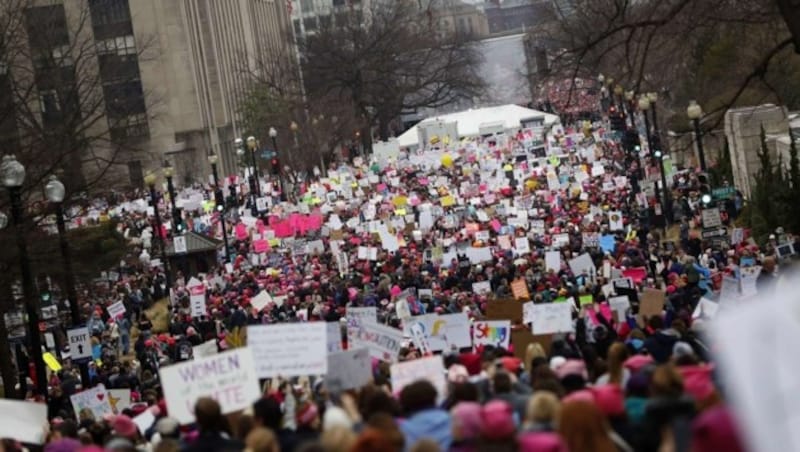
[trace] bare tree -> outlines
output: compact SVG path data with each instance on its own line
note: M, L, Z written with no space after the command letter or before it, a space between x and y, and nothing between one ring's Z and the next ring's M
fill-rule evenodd
M665 102L659 107L669 109L672 101L676 117L682 113L688 99L699 99L710 114L719 114L739 102L753 102L790 97L794 103L800 99L795 91L796 82L785 74L787 68L799 69L800 60L790 47L796 42L800 19L795 0L773 2L768 0L739 1L735 0L577 0L572 3L572 8L559 10L560 18L547 32L554 42L556 75L569 78L595 76L600 72L611 75L627 89L664 92Z
M322 24L317 32L298 43L302 57L302 67L308 94L312 99L332 95L341 101L352 105L365 128L362 137L366 140L371 139L371 126L377 126L381 139L389 138L391 122L403 113L423 108L436 108L479 95L483 88L483 82L476 71L480 57L467 36L444 32L434 20L434 2L400 0L391 2L373 2L368 8L335 15L332 21Z
M39 193L46 177L60 170L69 192L84 192L96 187L127 153L139 152L139 144L148 136L145 94L139 79L138 60L149 46L146 37L134 38L132 33L114 36L114 29L100 23L101 18L98 13L105 3L101 0L89 2L94 9L72 5L68 9L62 3L46 4L32 0L6 0L0 4L0 141L3 145L3 152L16 154L27 170L26 186Z

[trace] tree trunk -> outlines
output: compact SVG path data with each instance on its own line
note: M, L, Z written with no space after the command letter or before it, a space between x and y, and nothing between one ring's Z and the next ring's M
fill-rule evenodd
M792 36L792 41L794 45L796 53L800 54L800 0L777 0L776 2L783 18Z

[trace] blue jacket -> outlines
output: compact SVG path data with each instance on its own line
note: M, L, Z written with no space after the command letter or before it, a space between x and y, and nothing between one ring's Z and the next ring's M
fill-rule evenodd
M417 441L423 438L427 438L437 442L443 452L449 450L452 442L452 437L451 418L448 412L444 410L435 408L421 411L400 423L400 429L403 433L405 438L405 450L408 451L414 446Z

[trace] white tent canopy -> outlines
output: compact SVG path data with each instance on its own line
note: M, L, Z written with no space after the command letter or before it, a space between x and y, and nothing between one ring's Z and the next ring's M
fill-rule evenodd
M549 127L559 122L559 117L555 115L510 104L499 106L468 110L429 118L425 119L398 137L399 147L415 147L419 145L418 125L440 121L445 123L456 122L459 138L472 137L480 135L480 129L482 125L491 124L502 122L506 131L519 129L522 121L532 120L538 118L544 118L544 126Z

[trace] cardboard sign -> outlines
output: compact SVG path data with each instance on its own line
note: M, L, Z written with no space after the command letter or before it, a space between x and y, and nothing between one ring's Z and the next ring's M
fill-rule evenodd
M175 417L183 426L194 422L194 405L199 397L212 397L218 401L224 414L246 409L262 396L259 386L251 350L246 346L207 357L160 368L159 372L170 417Z
M490 320L508 320L514 323L521 323L523 320L523 312L522 303L509 299L504 300L492 300L488 302L486 312L486 318Z
M70 399L75 412L76 418L80 418L80 413L85 409L91 411L95 419L101 419L106 415L114 414L109 399L107 391L103 384L97 386L72 395Z
M511 288L513 296L517 300L526 300L530 299L530 294L528 288L527 283L523 278L518 278L511 283Z
M419 380L427 380L436 388L439 401L443 401L447 395L447 382L445 376L445 371L441 355L437 355L409 361L392 364L391 369L392 388L395 393L401 392L403 388Z
M363 323L360 328L356 330L352 341L347 344L350 349L365 348L369 350L371 357L382 360L392 362L396 361L403 342L403 335L401 331L387 326L374 323Z
M327 363L328 371L325 377L324 381L327 388L331 393L338 393L350 389L357 389L369 383L372 379L372 371L370 355L368 349L356 349L332 353L327 356Z
M13 439L23 443L39 445L43 444L45 439L45 428L48 424L47 413L47 405L43 403L38 403L8 399L0 399L0 412L4 413L2 422L0 422L0 437Z
M247 338L248 346L252 351L256 369L256 375L260 378L285 377L323 375L327 370L327 325L322 322L312 322L308 323L293 323L262 325L250 325L247 329Z
M498 347L508 348L510 342L511 330L511 322L507 320L499 320L495 321L487 321L475 322L473 326L473 342L475 346L486 345L490 345Z
M533 305L532 312L533 319L532 326L532 333L536 335L541 335L564 332L573 332L572 315L572 306L568 303L548 303Z
M662 312L665 300L665 292L657 289L645 288L643 293L640 296L639 317L643 325L644 323L644 319L654 316L660 316Z

